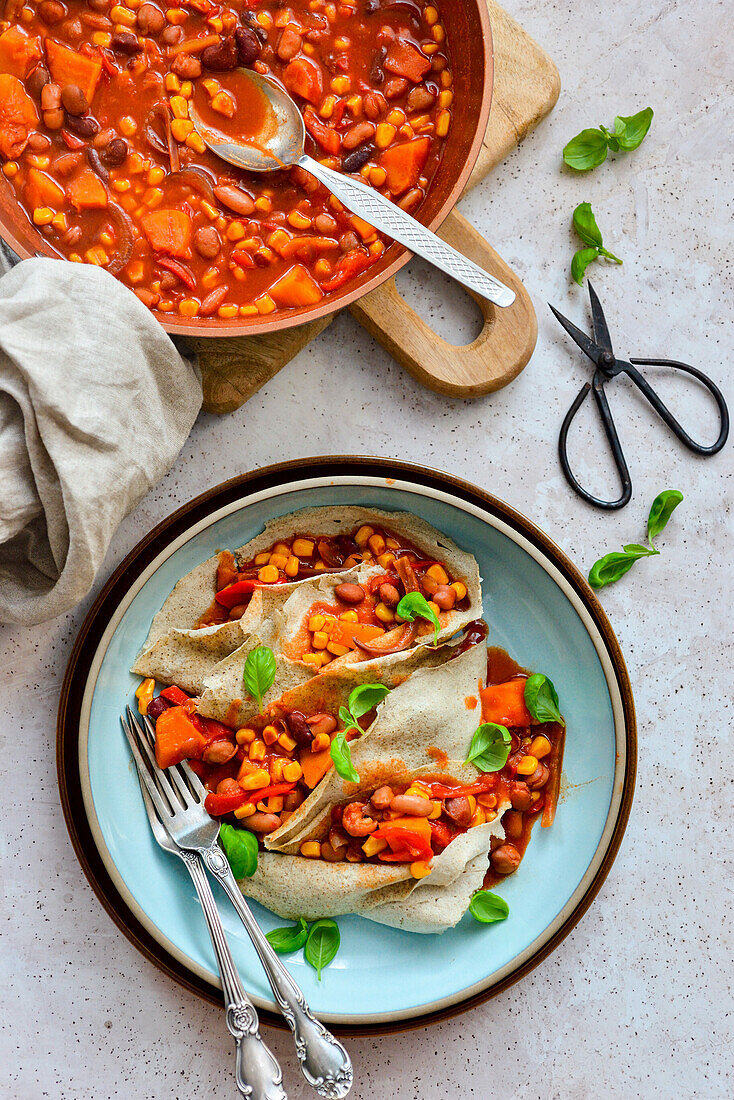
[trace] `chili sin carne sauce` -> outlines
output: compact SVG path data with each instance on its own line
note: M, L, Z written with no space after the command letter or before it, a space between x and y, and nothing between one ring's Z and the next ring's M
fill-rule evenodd
M390 241L351 213L300 167L266 175L240 172L208 152L188 116L192 98L208 120L232 135L247 108L239 65L279 79L303 110L309 152L333 168L362 178L412 214L417 214L438 165L452 118L451 54L437 6L418 0L294 0L288 5L265 0L176 0L169 6L148 0L6 0L0 23L0 157L3 175L28 217L61 257L102 266L131 288L150 310L187 317L248 317L315 304L374 264Z

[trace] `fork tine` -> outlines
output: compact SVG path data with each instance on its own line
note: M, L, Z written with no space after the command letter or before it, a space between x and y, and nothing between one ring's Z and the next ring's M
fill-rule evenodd
M171 797L175 798L174 785L179 794L177 801L183 803L183 808L189 809L195 802L184 781L177 772L175 768L170 768L165 771L159 768L148 736L142 727L143 725L128 705L128 713L138 732L140 741L150 762L153 773L169 799ZM176 807L172 803L175 812Z
M121 715L121 723L132 753L135 762L139 777L144 784L157 811L163 821L171 817L171 807L166 806L143 760L131 727L125 717Z
M192 770L187 761L183 760L179 766L192 788L194 793L198 798L199 802L203 802L206 797L208 792L197 775Z

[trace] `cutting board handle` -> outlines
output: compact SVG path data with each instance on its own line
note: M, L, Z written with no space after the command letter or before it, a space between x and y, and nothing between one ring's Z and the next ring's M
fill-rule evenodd
M398 291L393 278L350 306L350 311L364 328L421 383L442 394L461 398L476 397L495 391L506 385L520 373L531 357L537 338L537 319L527 291L517 276L498 254L462 215L453 210L442 225L438 235L515 291L516 299L512 306L500 309L467 289L478 304L485 321L477 339L463 346L454 345L440 337L408 304Z

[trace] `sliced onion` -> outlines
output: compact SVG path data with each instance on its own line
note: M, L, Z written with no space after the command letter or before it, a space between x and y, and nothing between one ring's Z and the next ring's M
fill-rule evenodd
M420 590L418 581L410 560L405 554L395 560L395 568L398 575L404 586L406 593Z
M168 117L168 109L164 103L158 103L151 109L146 117L143 134L145 138L152 147L158 151L168 155L169 151L168 145L159 134L154 127L154 122L158 120L161 124L165 133L167 132L166 123Z
M118 241L117 254L105 268L110 274L117 275L128 263L132 254L134 242L134 227L129 215L115 203L108 202L108 210L117 227L118 233Z
M168 183L180 183L187 184L206 198L213 204L217 202L213 189L215 177L202 167L190 165L171 173Z
M364 642L354 637L355 645L361 650L371 656L377 657L402 651L408 648L414 640L417 630L417 623L404 623L400 628L389 631L373 642Z

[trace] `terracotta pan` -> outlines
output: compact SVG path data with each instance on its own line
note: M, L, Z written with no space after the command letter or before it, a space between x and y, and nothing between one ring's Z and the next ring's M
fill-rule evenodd
M438 228L459 199L478 156L488 123L493 87L493 56L490 23L485 0L444 0L442 16L456 65L453 72L454 116L443 156L420 211L420 220L434 230ZM229 320L218 318L174 319L168 315L156 314L166 331L177 334L203 336L255 335L293 327L340 310L389 279L410 259L411 254L401 245L394 242L368 271L315 307L308 306L269 316ZM0 235L22 259L37 255L58 256L32 224L17 202L11 184L0 173Z

